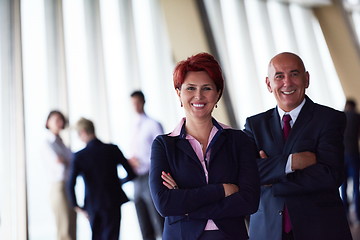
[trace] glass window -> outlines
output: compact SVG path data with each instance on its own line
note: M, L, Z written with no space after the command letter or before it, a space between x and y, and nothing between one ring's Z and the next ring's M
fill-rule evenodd
M130 127L133 117L130 94L134 89L143 89L147 100L146 109L148 114L162 122L166 131L170 131L177 123L181 115L173 105L178 103L171 79L174 64L172 60L170 47L161 15L159 2L155 0L147 1L123 1L111 0L101 1L69 0L59 1L25 0L21 2L23 38L22 39L24 63L24 84L26 139L29 203L29 239L54 239L56 229L49 201L49 182L47 178L42 151L46 133L45 120L50 110L59 109L70 119L70 126L62 135L65 143L75 152L85 146L79 139L73 128L79 117L86 117L94 121L98 137L105 142L116 143L127 157L129 153L128 140L131 136ZM121 231L121 237L125 239L141 239L135 209L132 201L122 206L122 229L126 226L127 231ZM90 227L87 219L80 215L78 219L78 231L77 235L79 239L89 239L91 234ZM79 177L76 191L80 204L83 196L83 183ZM132 193L132 184L128 183L124 187L131 199ZM164 115L170 116L165 120Z
M344 8L347 11L350 23L352 25L356 39L360 47L360 1L358 0L342 0Z
M339 91L341 85L333 65L319 25L310 8L299 4L276 1L246 0L239 1L233 0L204 0L216 43L221 51L220 56L227 78L227 87L232 101L239 128L243 128L246 117L271 108L276 104L273 97L267 90L265 83L268 63L271 57L277 53L288 51L299 54L302 58L311 75L310 87L307 92L309 96L319 103L331 106L341 110L345 99L343 91Z

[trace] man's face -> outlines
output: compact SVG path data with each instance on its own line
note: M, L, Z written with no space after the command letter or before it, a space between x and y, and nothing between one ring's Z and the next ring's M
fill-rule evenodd
M133 106L136 113L140 114L144 112L144 103L142 99L139 97L135 96L131 98L132 100Z
M284 53L278 55L273 58L269 66L268 72L268 76L266 80L267 87L270 92L274 93L277 103L280 108L286 112L288 112L299 106L305 97L305 90L309 85L309 74L306 70L301 60L295 55Z

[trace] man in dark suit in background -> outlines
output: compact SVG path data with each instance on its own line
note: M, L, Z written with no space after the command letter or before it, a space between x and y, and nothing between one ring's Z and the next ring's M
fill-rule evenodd
M121 205L129 200L121 187L122 183L133 179L135 175L127 160L117 146L112 144L105 144L96 137L94 125L89 119L81 118L77 123L77 131L81 140L86 143L86 147L75 154L70 170L70 178L68 186L69 196L72 204L78 212L84 213L89 219L92 231L92 240L118 240L120 227L121 215ZM75 193L75 189L76 179L78 175L82 175L85 185L85 196L84 205L82 208L78 206ZM128 173L127 177L119 180L117 168L120 163Z
M347 195L347 184L348 178L352 178L353 182L353 193L352 200L354 204L355 208L355 212L356 220L360 222L360 210L359 187L359 172L360 166L359 147L360 125L360 116L356 110L356 102L350 98L346 102L344 111L346 115L347 122L344 135L345 156L345 179L343 184L341 187L341 193L346 212L349 215L349 203Z
M259 154L257 161L261 180L261 198L258 211L250 217L250 239L255 240L272 239L270 240L289 239L303 240L314 239L340 239L344 240L351 239L351 235L339 193L339 187L343 183L344 159L343 136L345 125L345 115L341 112L315 103L304 94L309 85L309 75L300 57L292 53L285 52L277 55L270 60L266 82L269 92L274 93L278 107L248 118L245 125L245 131L256 143Z

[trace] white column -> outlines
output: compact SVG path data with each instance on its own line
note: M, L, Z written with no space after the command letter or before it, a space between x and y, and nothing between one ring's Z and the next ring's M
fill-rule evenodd
M246 10L244 5L244 1L228 0L220 0L226 38L226 42L228 49L231 72L229 76L231 80L226 81L230 96L233 100L233 105L236 110L235 115L239 124L238 128L243 128L246 117L251 115L260 111L260 107L262 102L261 91L258 84L256 66L249 30L249 23L246 17Z
M0 204L0 238L21 240L28 239L26 179L25 138L24 117L23 87L22 76L22 56L21 35L20 12L20 0L15 0L11 1L0 1L0 62L1 102L0 108L1 114L0 127L0 193L1 197Z

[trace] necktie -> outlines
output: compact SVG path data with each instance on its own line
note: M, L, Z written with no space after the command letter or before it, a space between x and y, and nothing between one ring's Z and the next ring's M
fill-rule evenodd
M291 129L290 120L291 122L291 116L289 115L284 115L282 119L283 123L283 135L286 142ZM283 228L284 232L289 233L291 230L291 224L289 214L286 205L284 206L283 219Z
M289 134L291 129L290 120L291 122L291 116L289 115L284 115L282 119L283 123L284 123L283 126L283 135L285 140L287 140Z

